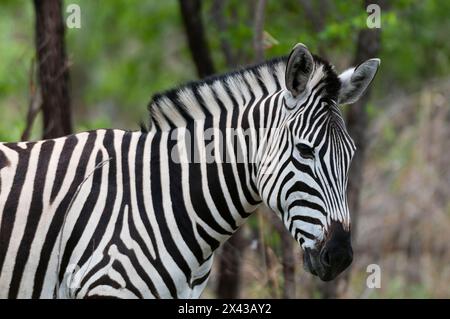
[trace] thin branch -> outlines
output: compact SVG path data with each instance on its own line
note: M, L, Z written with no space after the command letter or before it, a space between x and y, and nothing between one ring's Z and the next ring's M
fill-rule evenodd
M21 136L21 141L25 141L29 140L34 121L37 115L42 107L42 99L38 88L35 82L35 57L31 61L31 65L29 75L29 99L28 108L25 127Z
M305 13L305 18L307 18L311 25L314 32L318 34L324 30L326 23L326 19L328 15L329 11L330 3L328 0L319 0L319 7L317 11L310 0L299 0L300 5L303 9ZM319 54L322 58L326 58L325 50L322 43L318 43L318 50Z
M318 33L322 31L325 25L325 18L327 11L327 1L322 0L321 2L320 0L320 7L319 11L316 10L310 0L299 0L299 2L305 13L306 18L309 20L313 28L314 32Z
M254 34L253 43L255 54L255 58L257 63L262 62L264 58L264 26L265 14L266 0L258 0L255 11L254 20Z
M219 32L219 39L221 48L225 58L226 63L228 68L232 68L236 67L236 58L231 45L227 38L225 36L227 32L229 27L227 21L225 21L224 5L226 4L226 0L214 0L211 9L211 14L213 23L215 23L217 28Z

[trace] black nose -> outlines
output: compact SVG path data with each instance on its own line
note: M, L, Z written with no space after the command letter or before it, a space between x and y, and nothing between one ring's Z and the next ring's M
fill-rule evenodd
M353 252L351 246L344 248L332 248L325 246L322 250L320 256L320 260L323 266L331 269L331 272L336 273L336 275L340 273L348 267L351 263L353 259Z
M348 267L351 263L353 259L353 251L351 245L351 238L350 231L344 230L341 223L334 223L329 230L329 237L320 253L320 261L322 265L326 270L327 276L330 280L334 278Z

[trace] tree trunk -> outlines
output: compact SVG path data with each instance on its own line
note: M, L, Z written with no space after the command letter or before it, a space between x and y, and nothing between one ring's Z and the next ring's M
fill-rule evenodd
M198 76L201 78L214 74L215 70L205 35L201 11L201 0L179 0L181 13L185 29L192 58L197 70ZM242 230L238 230L223 246L221 252L218 256L219 269L218 274L218 282L216 291L218 298L238 298L240 291L242 260L242 255L245 245Z
M294 250L293 239L290 233L286 229L281 220L269 208L265 207L260 209L258 213L263 213L263 211L268 214L272 225L279 234L281 239L282 253L283 280L283 298L290 299L295 297L295 273ZM255 53L255 62L259 63L264 60L264 36L265 13L267 2L266 0L257 0L255 8L253 30L254 35L253 40L253 45ZM265 256L267 265L271 260ZM266 247L263 247L263 252L267 253ZM266 244L261 241L262 246Z
M236 299L240 297L242 260L242 255L247 245L243 233L243 227L237 230L227 242L223 245L222 250L219 256L219 263L218 282L216 292L218 298L231 299Z
M357 148L356 153L351 165L348 183L348 193L349 209L351 214L352 228L352 235L354 239L357 231L357 225L360 206L360 193L363 182L363 175L366 152L367 138L368 118L366 106L370 98L371 90L370 85L363 96L353 105L349 105L349 109L347 115L347 128L350 135L353 139ZM381 38L380 29L364 29L359 32L356 53L354 60L354 66L369 59L377 56L380 50ZM368 2L372 3L377 1L369 0Z
M360 198L363 181L364 163L365 163L367 140L367 130L369 123L367 112L367 104L370 98L371 90L371 86L369 86L363 96L356 102L348 107L346 123L347 129L350 135L354 140L357 150L352 162L349 174L348 187L348 200L352 226L352 238L356 238L358 223L358 219L360 208ZM353 62L355 66L371 58L375 57L379 54L381 42L381 38L380 29L376 28L372 29L365 28L359 32L357 42L355 56ZM319 283L319 288L322 298L336 298L347 289L350 274L351 266L333 282ZM364 10L369 4L374 3L379 5L383 8L384 1L366 0L364 6Z
M219 37L221 47L227 66L232 69L236 67L236 55L232 48L230 41L224 36L223 36L227 31L228 27L228 23L224 20L225 14L224 6L227 2L223 0L214 0L211 9L211 19L216 25L218 31L222 36Z
M283 299L292 299L296 298L296 290L295 273L296 269L294 251L294 241L290 233L286 230L280 232L282 247L282 258L283 276L284 280L283 285Z
M310 23L314 32L317 34L321 33L324 29L326 25L326 20L329 12L334 9L334 5L328 0L321 0L313 2L309 0L299 0L300 5L304 11L304 15ZM325 59L327 58L325 45L324 47L324 41L320 41L317 48L319 56Z
M186 33L191 54L199 76L201 78L214 74L214 68L205 36L204 28L202 20L201 9L201 0L179 0L182 18Z
M295 241L293 239L291 233L287 229L281 219L271 210L268 208L264 208L265 212L269 216L271 223L275 230L275 231L279 233L281 242L283 278L283 299L293 299L296 297L295 274L296 270L295 257L294 245ZM258 213L262 213L262 210Z
M36 48L38 60L38 64L39 80L42 98L43 124L43 139L60 137L72 133L71 112L69 90L69 76L68 63L65 50L63 17L62 14L62 2L59 0L34 0L34 4L36 16Z
M258 0L255 10L254 21L254 32L253 43L255 54L255 59L257 63L261 63L264 58L264 24L265 16L266 0Z

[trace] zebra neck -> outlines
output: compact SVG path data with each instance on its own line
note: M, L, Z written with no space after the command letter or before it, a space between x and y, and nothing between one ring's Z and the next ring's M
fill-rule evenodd
M282 115L278 112L283 95L279 93L272 96L262 98L244 107L224 118L210 118L209 120L195 121L183 127L166 131L155 131L150 133L154 145L151 160L155 163L155 173L150 174L152 179L156 173L162 184L162 197L170 197L170 212L183 238L194 247L198 245L196 249L205 258L230 237L245 221L248 216L262 203L256 184L256 178L259 168L259 161L262 156L261 142L270 138L271 130L264 127L272 128Z
M274 126L273 118L277 118L284 77L285 63L284 59L278 59L266 64L202 82L188 85L155 96L149 106L151 125L150 133L167 153L164 158L158 158L159 164L168 163L168 169L162 172L164 179L168 179L170 186L167 191L171 196L171 204L176 215L175 221L184 225L178 227L185 237L193 238L205 255L213 251L232 234L262 202L255 183L259 168L259 163L264 153L260 142L270 139L270 132L266 129Z
M197 251L201 251L203 257L207 257L222 243L228 239L261 202L253 178L252 165L248 164L247 145L242 139L233 135L231 129L222 131L215 129L209 132L201 121L193 125L165 132L157 132L149 133L152 142L150 179L154 181L151 191L152 197L161 193L162 203L167 202L168 208L162 207L161 211L169 215L169 219L173 220L183 238L195 247L194 243L198 243Z
M239 113L242 109L278 92L285 89L284 76L287 58L281 57L241 70L195 82L190 83L154 96L148 107L150 115L150 125L154 130L163 131L184 127L198 121L210 122L214 119L222 118ZM238 123L227 123L234 125ZM228 125L227 127L237 127Z

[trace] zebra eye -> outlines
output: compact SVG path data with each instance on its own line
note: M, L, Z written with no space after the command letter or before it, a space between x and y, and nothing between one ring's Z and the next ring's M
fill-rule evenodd
M306 144L300 143L296 145L296 146L301 156L306 159L314 159L314 149Z

